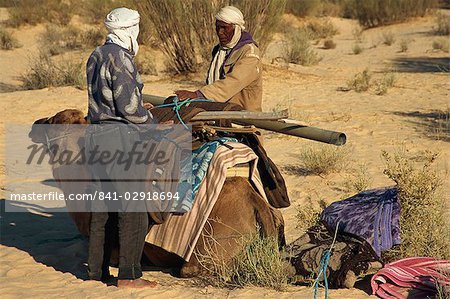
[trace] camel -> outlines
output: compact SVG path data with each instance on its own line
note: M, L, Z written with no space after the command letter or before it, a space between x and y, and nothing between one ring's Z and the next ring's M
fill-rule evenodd
M253 187L247 178L241 177L232 177L226 179L218 199L209 217L208 223L201 233L215 239L218 243L218 252L213 255L219 259L219 263L229 263L242 249L242 236L258 234L262 237L276 237L281 247L284 243L284 222L281 212L270 206ZM68 109L57 113L51 117L40 119L35 122L29 135L33 142L48 145L49 140L68 150L79 151L80 145L84 143L84 132L78 131L79 139L70 137L68 142L55 136L57 130L52 130L52 126L38 126L45 124L87 124L84 114L80 110ZM144 254L155 266L174 267L180 268L180 277L193 277L207 274L211 272L204 267L198 257L208 253L208 247L204 238L200 238L194 250L198 255L194 254L188 262L177 256L147 242L144 249ZM53 175L63 193L67 194L80 192L80 185L73 185L60 179L64 174L73 170L68 166L63 165L58 167L53 166ZM86 212L68 212L80 233L89 236L90 213ZM81 171L77 170L80 176L87 178L89 175L87 171Z

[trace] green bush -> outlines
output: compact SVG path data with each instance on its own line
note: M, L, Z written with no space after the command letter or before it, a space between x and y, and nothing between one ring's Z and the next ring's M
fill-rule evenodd
M346 2L348 6L347 10L351 12L351 15L357 19L362 26L367 27L375 27L404 21L412 17L424 16L427 10L434 7L437 3L437 0L363 0L365 1L357 0L350 0Z
M412 154L404 149L401 149L391 154L385 151L381 152L385 165L384 174L395 182L399 191L399 198L401 206L400 223L401 235L402 241L400 246L392 250L388 255L390 260L394 260L407 257L420 256L425 256L446 259L450 258L450 229L448 221L445 215L445 198L440 191L442 184L442 179L434 167L434 163L437 157L437 153L425 152L417 154Z

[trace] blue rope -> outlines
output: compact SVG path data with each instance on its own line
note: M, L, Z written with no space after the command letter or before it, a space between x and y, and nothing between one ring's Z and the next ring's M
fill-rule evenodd
M325 299L328 299L328 286L327 275L326 270L327 272L328 265L332 252L336 239L340 222L339 220L336 226L334 238L331 245L329 249L325 250L321 258L321 260L319 266L319 272L315 281L314 282L314 299L317 299L317 295L319 286L319 283L321 275L323 275L325 294Z
M191 103L200 102L213 102L212 100L200 98L198 99L192 99L188 98L182 101L179 101L177 96L175 99L172 103L157 105L159 106L155 106L159 108L168 107L173 107L172 110L175 111L177 117L180 122L184 127L185 129L189 130L189 129L183 120L179 112L179 111L183 105L186 105Z
M320 270L318 275L314 283L314 299L317 299L317 295L319 286L319 281L322 274L323 274L324 279L325 297L326 298L328 298L328 284L326 271L328 266L328 264L331 254L331 249L327 249L322 256L319 267Z

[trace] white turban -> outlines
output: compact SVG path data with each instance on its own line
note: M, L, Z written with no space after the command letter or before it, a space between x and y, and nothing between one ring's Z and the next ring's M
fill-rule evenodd
M137 11L126 8L118 8L111 11L106 17L104 23L109 32L107 36L107 42L114 43L128 50L135 55L137 54L139 48L138 44L137 39L139 32L139 26L140 16Z
M220 10L216 16L216 19L225 22L225 23L237 25L243 30L245 29L244 25L245 23L243 15L241 11L237 8L233 6L226 6Z
M239 41L241 37L242 31L246 28L244 27L245 21L242 12L238 8L231 6L226 6L220 10L216 16L216 20L222 21L228 24L233 24L234 28L234 32L233 36L231 40L228 44L221 46L214 57L211 63L207 79L207 83L210 84L220 79L220 71L223 64L227 55L233 47L235 47Z

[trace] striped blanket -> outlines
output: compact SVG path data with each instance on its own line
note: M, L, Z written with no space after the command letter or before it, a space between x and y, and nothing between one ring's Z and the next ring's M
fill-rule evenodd
M381 298L434 298L438 292L437 287L441 286L443 289L439 292L449 292L450 282L450 260L437 260L433 258L425 257L413 257L403 259L386 265L372 277L371 284L373 293ZM444 289L447 287L446 291Z
M222 145L218 146L212 159L206 175L200 185L192 208L189 212L182 214L173 214L162 224L153 226L147 235L146 242L160 247L181 257L186 261L189 261L202 230L218 198L226 178L227 169L239 164L250 163L250 167L249 178L257 189L263 198L267 200L256 166L258 159L257 155L248 147L244 144L232 142L226 142L226 146Z

